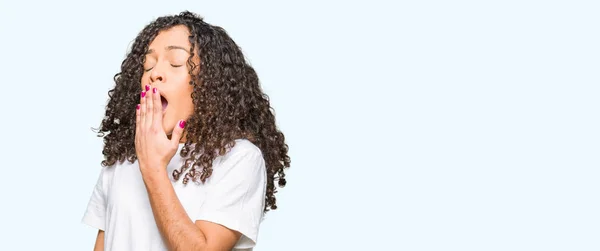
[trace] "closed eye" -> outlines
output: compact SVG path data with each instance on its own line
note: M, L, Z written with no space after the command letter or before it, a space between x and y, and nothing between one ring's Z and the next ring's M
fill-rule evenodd
M177 65L171 64L171 66L176 68L179 67L184 66L182 65ZM143 70L146 72L148 72L154 68L152 66L151 68L145 69Z

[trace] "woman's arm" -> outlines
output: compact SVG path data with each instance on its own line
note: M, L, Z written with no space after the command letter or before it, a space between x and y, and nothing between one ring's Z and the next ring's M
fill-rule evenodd
M103 230L99 230L97 236L96 243L95 241L94 251L104 251L104 232Z
M227 228L221 225L210 222L203 221L193 222L187 214L180 202L166 173L166 168L161 168L162 172L155 174L143 173L143 177L145 182L154 216L158 227L165 240L169 250L195 250L202 251L231 250L240 237L240 233Z

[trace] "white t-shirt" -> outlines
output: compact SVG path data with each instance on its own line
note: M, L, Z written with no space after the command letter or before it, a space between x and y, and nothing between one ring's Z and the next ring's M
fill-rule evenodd
M167 167L167 172L178 197L191 220L202 220L214 222L240 232L242 236L236 244L234 250L252 250L256 243L260 224L263 216L267 180L265 162L259 148L246 139L236 140L236 145L225 156L217 157L213 162L213 172L204 184L197 184L190 179L187 185L182 185L183 174L177 183L172 179L172 171L181 167L184 161L178 154L184 144L180 144L179 149ZM84 214L82 222L95 228L105 231L104 250L119 251L130 251L167 250L156 224L137 160L132 164L126 162L109 167L103 167Z

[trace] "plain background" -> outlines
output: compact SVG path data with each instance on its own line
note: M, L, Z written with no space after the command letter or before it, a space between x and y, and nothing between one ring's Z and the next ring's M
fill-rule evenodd
M207 22L224 27L245 52L257 72L277 114L277 120L289 143L292 167L288 172L288 186L278 193L279 210L269 213L260 231L258 251L287 250L600 250L599 117L600 7L596 1L303 1L292 2L166 1L158 2L0 1L0 60L2 123L0 193L0 250L92 250L96 231L80 223L100 167L102 142L90 129L99 125L112 80L137 32L156 17L188 10L201 14Z

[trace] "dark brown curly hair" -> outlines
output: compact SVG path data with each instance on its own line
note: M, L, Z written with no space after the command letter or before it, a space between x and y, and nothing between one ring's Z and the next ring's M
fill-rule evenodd
M150 23L139 33L121 66L121 71L114 76L115 87L107 92L109 96L104 118L97 132L104 142L102 166L110 166L126 160L132 163L137 159L134 146L135 128L135 107L138 103L145 56L149 45L160 31L179 25L185 25L191 34L189 38L192 54L187 61L189 72L192 77L190 84L193 88L192 97L195 111L186 122L186 141L180 153L186 160L180 169L173 172L173 178L178 181L184 172L183 183L187 184L190 179L195 182L204 182L211 176L213 160L220 155L224 155L235 143L236 139L246 138L260 149L265 160L268 179L264 212L277 208L275 194L277 190L275 182L282 188L286 183L284 170L290 166L290 160L284 134L277 128L274 113L267 95L262 92L256 72L246 60L241 50L223 28L205 23L202 17L188 11L184 11L178 15L163 16ZM195 52L199 55L201 65L196 65L193 60Z

